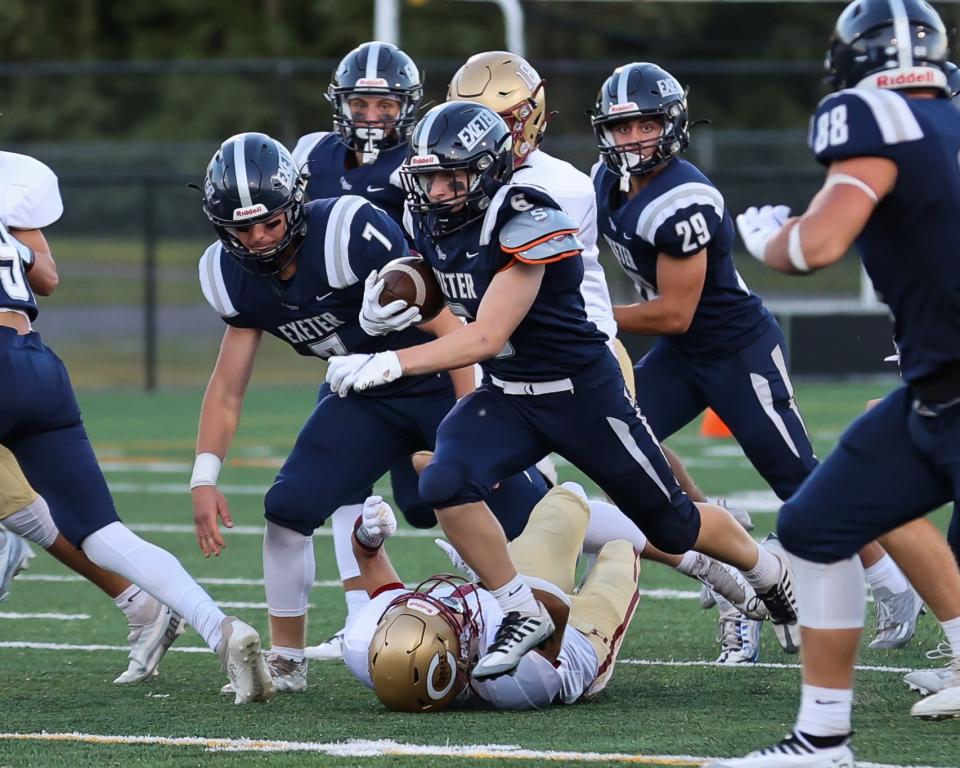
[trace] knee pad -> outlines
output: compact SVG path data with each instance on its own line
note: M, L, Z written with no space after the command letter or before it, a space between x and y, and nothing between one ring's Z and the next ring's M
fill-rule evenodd
M428 505L433 509L442 509L459 504L483 500L481 495L472 493L469 489L469 482L470 476L468 468L462 464L448 461L440 462L435 460L424 469L419 478L419 493L424 503Z
M308 597L315 575L315 562L312 538L268 520L263 541L263 560L265 591L269 614L277 617L301 616L306 614Z
M814 629L859 629L863 627L866 604L863 569L859 557L853 557L829 564L814 562L791 554L790 560L794 571L799 621L800 625Z

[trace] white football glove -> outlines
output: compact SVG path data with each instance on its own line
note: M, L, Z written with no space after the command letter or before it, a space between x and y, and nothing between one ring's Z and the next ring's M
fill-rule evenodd
M394 512L390 505L380 496L370 496L364 502L362 512L362 526L371 537L378 537L382 540L392 537L397 532L397 520Z
M469 566L457 550L449 543L445 539L436 538L435 543L448 557L456 570L463 574L469 581L474 582L479 581L479 578L475 571Z
M332 390L344 398L350 390L363 391L370 388L383 385L399 379L403 373L397 354L393 350L371 354L355 354L343 356L333 356L329 358L326 379Z
M378 278L377 270L373 270L365 280L363 300L359 320L359 324L368 335L377 336L403 330L413 324L419 322L422 318L419 308L399 299L384 306L380 306L379 299L384 287L384 281Z
M741 237L749 253L761 262L765 261L764 254L769 241L778 233L790 216L791 209L784 205L765 205L760 208L751 207L736 217L736 223Z

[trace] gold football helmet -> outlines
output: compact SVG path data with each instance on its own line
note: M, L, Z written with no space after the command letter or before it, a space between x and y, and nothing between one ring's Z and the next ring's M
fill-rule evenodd
M502 50L475 54L455 73L448 87L447 100L478 102L499 113L512 130L515 167L519 167L527 157L541 142L549 116L546 109L544 82L533 67L522 57Z
M437 575L420 584L415 590L399 596L388 605L379 622L370 645L368 661L374 692L388 709L407 712L429 712L442 710L468 686L470 668L478 656L479 639L482 633L482 619L475 587L457 576ZM437 588L445 585L453 588L437 595Z

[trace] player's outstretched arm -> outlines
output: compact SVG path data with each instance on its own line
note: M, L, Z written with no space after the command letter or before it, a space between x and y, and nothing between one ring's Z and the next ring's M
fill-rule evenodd
M197 455L190 484L198 545L205 556L219 555L226 545L219 527L218 518L229 528L233 523L225 497L216 487L220 468L238 427L243 401L261 338L260 330L229 327L225 331L216 365L205 392L201 409L197 443Z
M362 512L356 522L352 539L352 548L360 570L361 581L369 596L373 597L387 586L403 585L383 546L384 541L395 534L397 529L396 516L389 504L379 496L371 496L365 500Z
M49 246L41 230L37 229L22 229L10 228L10 234L30 250L31 254L27 276L27 280L34 293L40 296L50 296L58 286L59 280L58 271Z
M889 159L877 157L859 157L832 162L823 186L801 217L788 219L789 209L784 206L765 206L760 209L752 208L737 217L737 225L747 249L755 258L780 271L796 274L803 274L829 266L839 260L849 249L866 224L880 200L892 190L897 178L896 164Z

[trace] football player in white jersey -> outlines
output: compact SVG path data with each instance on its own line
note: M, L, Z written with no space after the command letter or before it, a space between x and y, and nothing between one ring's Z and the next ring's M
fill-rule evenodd
M28 483L15 457L7 448L0 446L0 521L8 530L0 529L0 600L5 597L11 578L32 558L32 553L18 534L38 545L107 594L124 613L128 622L128 641L131 645L129 667L114 681L121 684L140 681L156 673L160 659L183 629L181 617L131 582L92 563L82 551L75 548L58 532L45 501ZM27 278L35 294L47 296L58 286L58 273L42 230L60 218L63 208L56 175L44 163L25 155L0 151L0 221L16 239L32 250L34 257Z
M458 584L447 576L432 577L414 590L405 589L383 548L383 541L396 531L396 519L390 506L379 497L368 498L355 528L354 548L371 601L350 619L346 631L343 655L350 671L392 711L433 712L451 705L508 709L542 709L556 703L569 703L598 694L608 685L621 644L638 602L639 559L630 542L620 539L604 544L595 567L576 596L572 595L576 562L591 514L579 486L553 488L534 509L524 532L510 544L511 556L554 618L557 629L542 648L523 657L514 674L484 681L471 680L470 673L479 655L499 642L497 630L504 615L494 597L478 583Z

